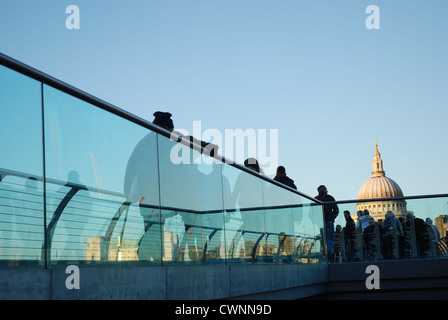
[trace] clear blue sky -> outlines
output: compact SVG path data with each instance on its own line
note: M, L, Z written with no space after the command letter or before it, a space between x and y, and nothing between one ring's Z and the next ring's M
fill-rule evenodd
M370 178L375 139L377 139L387 175L401 186L405 195L448 193L448 2L444 0L278 0L93 0L0 0L0 52L12 57L119 107L150 121L157 110L170 111L176 127L192 130L193 121L202 120L202 129L279 129L279 163L285 166L289 175L304 193L315 196L317 185L325 184L336 199L355 199L362 184ZM365 27L366 7L372 4L380 8L380 30L369 30ZM68 30L65 25L67 6L74 4L80 8L80 30Z

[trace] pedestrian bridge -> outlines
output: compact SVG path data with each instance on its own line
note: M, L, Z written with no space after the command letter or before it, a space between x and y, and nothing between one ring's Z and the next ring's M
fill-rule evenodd
M0 111L2 119L0 149L0 299L9 299L296 299L310 297L340 297L366 291L363 249L360 242L355 259L348 259L344 244L335 261L328 261L326 252L322 203L307 195L276 182L245 167L221 157L211 145L152 124L6 56L0 55ZM390 291L411 290L396 279L419 279L420 290L446 291L446 239L443 234L437 241L418 242L412 229L404 241L406 255L387 260L381 255L380 242L374 263L380 264L391 282ZM440 217L440 229L446 225L448 195L402 197L414 213ZM357 200L337 202L341 211L348 210L354 213ZM356 269L349 277L345 270Z

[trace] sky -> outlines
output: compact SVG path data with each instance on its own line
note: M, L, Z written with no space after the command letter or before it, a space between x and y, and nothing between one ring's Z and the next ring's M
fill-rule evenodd
M0 52L151 122L155 111L171 111L175 127L192 132L194 121L201 121L202 130L215 129L224 134L225 129L278 130L278 164L285 166L288 174L303 193L314 196L318 185L324 184L337 200L356 200L359 189L371 176L374 147L377 139L386 174L400 185L405 195L415 195L448 193L448 107L448 2L444 0L201 0L39 0L0 0ZM68 29L66 7L76 5L79 9L80 29ZM367 29L366 20L370 17L365 8L375 4L379 10L379 29ZM219 150L226 156L224 145Z

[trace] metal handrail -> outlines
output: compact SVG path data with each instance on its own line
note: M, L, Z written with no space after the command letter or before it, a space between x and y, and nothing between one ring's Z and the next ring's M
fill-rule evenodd
M448 197L448 194L432 194L428 195L416 195L412 196L394 197L382 198L364 199L348 200L330 201L323 203L326 204L348 204L352 203L369 202L391 201L402 201L418 199L424 199L441 198Z

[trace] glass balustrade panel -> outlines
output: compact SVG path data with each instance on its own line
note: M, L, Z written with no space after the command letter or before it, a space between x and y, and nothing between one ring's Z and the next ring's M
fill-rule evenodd
M47 194L47 210L48 250L51 263L123 263L128 261L134 263L161 263L161 236L158 217L159 211L157 140L157 134L131 122L74 97L48 86L44 86L44 92Z
M223 203L222 178L222 163L199 151L192 149L187 145L160 135L159 140L160 196L163 217L162 221L164 240L163 259L165 263L209 263L218 264L225 263L226 251L224 244Z
M224 193L224 207L226 212L225 217L226 243L229 263L247 263L264 262L266 255L264 251L265 247L266 239L265 214L263 198L263 183L260 178L230 165L223 166L223 180L229 183L230 187Z
M43 253L44 241L43 156L41 83L0 65L0 116L2 123L0 127L0 256L0 268L44 266L45 257Z

